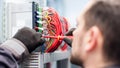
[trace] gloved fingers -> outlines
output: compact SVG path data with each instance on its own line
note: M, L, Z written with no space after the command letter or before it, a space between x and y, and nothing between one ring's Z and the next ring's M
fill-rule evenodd
M62 39L65 41L63 42L66 42L71 48L72 42L72 40L67 38Z
M72 36L73 34L72 35L73 31L77 28L72 28L64 35L68 36Z
M44 44L46 40L43 38L41 38L39 44L39 45L43 45Z
M39 45L41 45L45 43L45 39L43 37L42 39L42 34L38 32L36 32L36 36L38 44Z
M36 41L39 42L41 40L42 34L38 32L36 32L35 35Z

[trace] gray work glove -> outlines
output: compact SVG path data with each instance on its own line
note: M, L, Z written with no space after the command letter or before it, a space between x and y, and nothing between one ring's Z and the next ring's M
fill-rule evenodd
M39 46L43 44L45 41L45 40L41 38L42 34L38 32L37 32L34 30L27 27L25 27L19 30L18 31L13 37L14 38L15 38L22 42L26 47L30 53L34 50Z
M65 38L63 39L71 48L72 41L73 40L69 38ZM64 35L69 36L73 36L73 34L72 34L75 29L76 28L72 28Z

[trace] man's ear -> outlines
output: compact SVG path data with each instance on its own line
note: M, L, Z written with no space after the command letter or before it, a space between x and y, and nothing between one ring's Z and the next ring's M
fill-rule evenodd
M98 44L98 40L100 31L97 26L94 26L92 27L87 31L85 36L84 39L84 45L86 46L84 46L86 51L88 52L94 50Z

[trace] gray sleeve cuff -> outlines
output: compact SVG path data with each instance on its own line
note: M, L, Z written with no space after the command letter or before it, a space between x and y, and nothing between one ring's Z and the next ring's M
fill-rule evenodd
M23 59L23 57L25 57L29 55L29 54L28 50L22 42L14 38L13 38L9 40L8 40L2 44L1 45L0 47L6 49L7 49L12 52L12 53L15 57L15 58L19 60Z

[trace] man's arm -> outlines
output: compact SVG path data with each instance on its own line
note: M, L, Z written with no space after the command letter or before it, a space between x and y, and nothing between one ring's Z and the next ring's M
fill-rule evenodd
M29 54L30 53L34 50L39 46L43 44L44 43L44 39L41 38L42 35L34 30L26 27L23 28L19 30L18 31L13 37L13 38L10 39L6 41L2 44L0 46L0 68L18 68L18 64L16 63L20 62L28 56Z
M15 59L10 51L6 49L0 48L0 68L18 68L18 65Z

